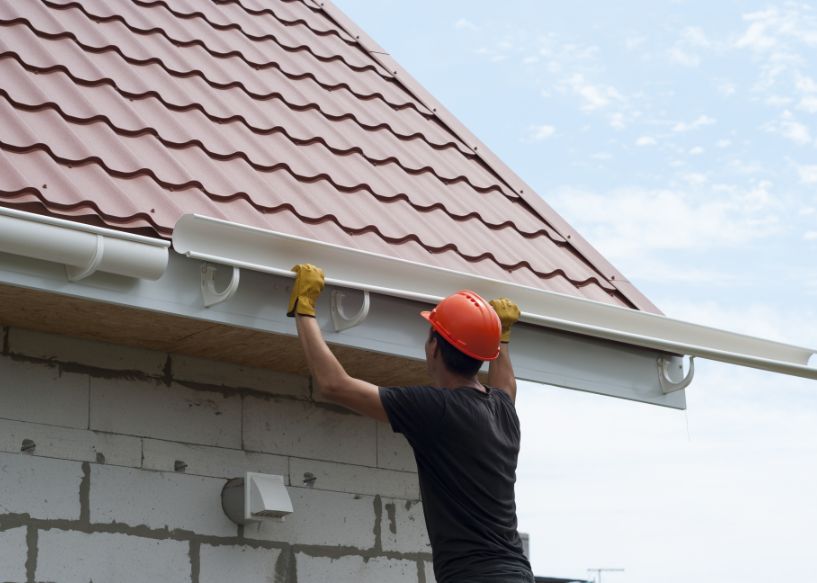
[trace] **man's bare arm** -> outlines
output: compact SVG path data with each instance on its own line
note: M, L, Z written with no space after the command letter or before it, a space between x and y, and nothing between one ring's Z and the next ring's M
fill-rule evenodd
M351 377L345 370L326 344L315 318L296 314L296 322L299 336L313 380L314 384L323 398L352 410L362 415L384 422L389 421L381 401L378 387L371 383Z
M488 385L500 389L507 393L515 403L517 387L511 362L508 343L504 342L500 344L500 353L497 359L491 361L489 365Z
M521 313L518 306L511 300L507 298L499 298L489 302L497 313L502 325L500 351L498 358L489 363L489 384L506 392L515 403L516 391L516 382L510 358L509 345L512 326L518 321Z

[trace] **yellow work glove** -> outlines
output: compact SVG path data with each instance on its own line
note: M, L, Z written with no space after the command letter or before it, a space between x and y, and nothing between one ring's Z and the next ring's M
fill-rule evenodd
M287 316L294 317L296 313L309 316L315 316L315 307L317 299L321 292L324 286L324 273L322 269L310 264L297 264L291 270L297 274L293 285L288 307Z
M520 311L517 305L511 300L507 298L498 298L490 301L490 304L494 309L500 319L502 327L501 342L509 343L511 327L518 321L520 315Z

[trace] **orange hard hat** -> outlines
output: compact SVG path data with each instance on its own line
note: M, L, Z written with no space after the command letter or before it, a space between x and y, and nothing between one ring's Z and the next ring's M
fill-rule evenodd
M431 311L421 311L421 316L425 318L437 332L458 350L471 357L482 361L495 359L499 356L501 332L501 322L493 307L475 292L463 290L445 298Z

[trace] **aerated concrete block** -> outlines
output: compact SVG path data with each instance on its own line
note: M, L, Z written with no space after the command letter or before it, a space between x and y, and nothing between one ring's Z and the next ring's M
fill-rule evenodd
M0 411L3 418L62 426L88 428L88 409L89 379L88 375L62 372L55 366L13 360L9 357L0 357Z
M241 399L239 394L232 395L214 391L195 390L176 384L169 386L148 381L133 381L121 379L106 379L91 377L91 386L90 424L92 429L115 433L135 435L169 440L241 449Z
M157 540L116 533L100 533L88 534L80 532L52 529L39 531L36 575L36 581L52 581L62 583L86 583L90 581L101 583L190 583L192 574L189 552L189 543L171 540Z
M200 534L230 537L237 535L237 526L228 519L221 507L221 491L226 481L221 479L109 466L92 465L90 480L90 519L92 523L121 523L131 526L146 526L153 529L180 529Z
M289 487L288 491L293 505L293 513L287 516L285 522L265 521L244 527L245 538L283 542L293 544L316 545L354 548L363 550L373 548L375 541L374 532L375 518L374 497Z
M162 376L167 357L165 353L143 349L135 348L109 343L15 328L11 328L9 332L10 353L103 369L118 371L133 371L153 376Z
M0 514L9 513L29 514L32 518L45 519L78 519L80 515L80 486L83 476L81 463L38 457L20 453L16 454L0 453Z
M431 549L423 513L423 508L420 502L383 498L383 512L381 518L381 537L383 549L387 551L393 551L407 553L430 553Z
M436 579L434 574L433 563L431 562L424 562L424 569L425 579L426 583L436 583Z
M313 556L300 552L296 556L297 572L299 582L308 582L357 583L418 583L417 563L413 561L378 557L367 560L357 556L344 556L336 558Z
M287 581L276 569L281 551L277 549L252 548L245 546L217 546L202 544L200 550L200 564L199 583L253 583Z
M419 486L416 473L404 472L340 463L294 458L290 459L291 478L293 485L310 487L316 489L337 491L415 500L420 498Z
M18 527L4 531L0 531L0 581L9 582L21 582L26 581L27 541L27 527Z
M171 359L171 373L174 380L192 382L210 385L234 388L245 388L274 394L287 395L305 398L309 397L309 381L308 377L282 373L267 369L243 366L235 364L181 355L172 354Z
M376 422L354 414L337 411L305 401L244 397L244 447L249 450L372 466L376 466Z
M284 476L285 481L288 485L288 459L283 456L247 452L240 450L206 446L184 444L144 438L143 443L143 468L169 472L177 471L177 462L184 463L183 473L188 474L224 478L228 479L242 476L247 472L257 472Z
M34 443L33 455L70 460L96 462L137 467L141 464L141 442L140 438L69 428L0 419L0 451L15 453L20 452L24 439Z
M411 447L403 435L393 431L388 423L377 423L377 466L383 468L395 470L417 472L413 451Z

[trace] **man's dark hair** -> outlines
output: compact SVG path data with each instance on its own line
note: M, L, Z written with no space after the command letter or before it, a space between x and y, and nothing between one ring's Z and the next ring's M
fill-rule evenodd
M458 350L435 330L432 328L430 333L432 339L435 339L440 350L443 362L448 370L457 374L468 377L472 377L476 375L480 369L483 361L471 357Z

